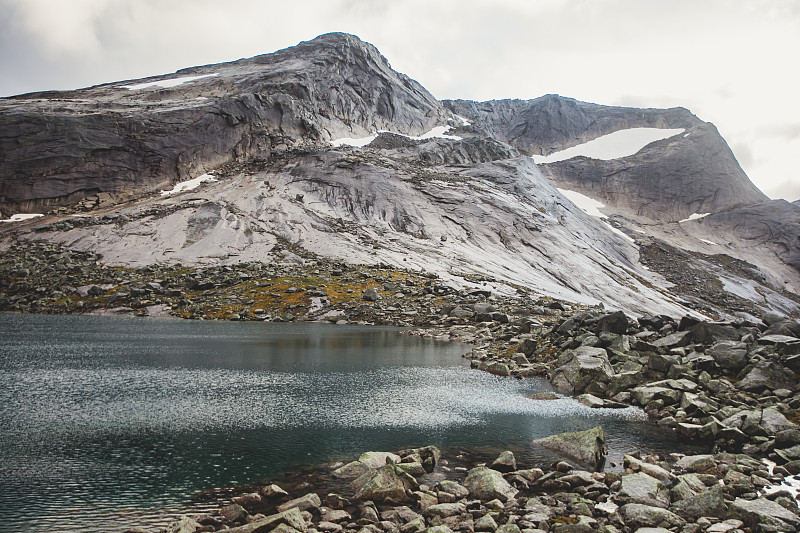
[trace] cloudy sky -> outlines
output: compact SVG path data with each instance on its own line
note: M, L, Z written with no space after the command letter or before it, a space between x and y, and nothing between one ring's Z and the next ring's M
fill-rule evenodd
M231 60L271 52L330 31L350 32L377 46L395 68L420 82L437 97L482 100L505 98L534 98L550 92L600 104L648 107L683 106L718 127L751 179L771 198L800 199L800 175L793 161L800 152L800 70L796 64L800 46L800 0L205 0L0 0L0 96L50 89L68 89L171 72L184 67Z

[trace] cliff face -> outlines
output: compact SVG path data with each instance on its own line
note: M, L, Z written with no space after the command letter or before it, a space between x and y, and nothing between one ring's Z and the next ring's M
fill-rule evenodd
M526 155L540 154L546 155L622 129L638 127L671 128L688 128L701 122L685 108L659 109L648 109L613 107L587 103L555 95L546 95L532 100L496 100L484 102L457 100L444 100L444 105L455 113L471 119L487 134L513 146Z
M800 224L795 224L797 205L772 203L751 184L716 129L683 109L640 109L600 106L551 95L527 101L438 101L414 80L394 71L374 47L348 34L329 34L274 53L228 63L189 68L168 76L106 84L76 91L29 94L0 100L0 210L6 214L50 211L43 219L0 225L0 247L20 238L46 239L102 254L104 262L121 265L320 261L393 265L436 274L452 283L473 286L479 278L494 292L510 293L518 290L643 313L683 314L689 309L726 314L731 301L750 301L740 309L800 311L786 290L800 292ZM550 154L614 132L644 127L682 129L682 133L648 144L626 156L601 160L581 157L536 166L530 155ZM591 217L555 187L577 191L603 203L610 218ZM210 172L215 178L188 192L160 196L157 191ZM666 260L664 250L680 251ZM690 214L712 214L688 221ZM714 290L729 295L715 300Z
M712 124L700 123L686 129L686 133L650 144L632 156L609 160L600 160L580 157L543 165L543 171L560 187L579 191L601 201L609 206L661 222L676 222L696 213L714 213L769 200L750 181L739 165L729 148Z
M373 46L346 34L329 34L285 50L236 62L186 69L167 76L97 86L76 91L36 93L0 100L0 206L7 211L39 211L70 203L101 191L124 197L137 197L234 161L268 157L273 153L326 141L334 137L366 135L377 129L398 130L417 135L444 121L450 114L419 84L394 70ZM139 83L207 75L172 87L124 88Z

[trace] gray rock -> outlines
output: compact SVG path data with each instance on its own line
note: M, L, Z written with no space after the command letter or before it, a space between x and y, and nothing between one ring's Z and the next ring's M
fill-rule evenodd
M724 500L722 488L719 484L705 491L675 503L671 508L672 511L687 520L694 521L701 517L711 517L726 518L728 511L728 507Z
M202 526L193 518L188 516L185 516L180 519L169 524L164 531L167 533L195 533L196 529Z
M597 470L601 468L605 462L605 439L602 427L598 426L584 431L570 432L554 435L533 441L537 444L554 451L574 460L588 465Z
M682 526L685 522L682 518L666 509L660 507L656 507L634 503L628 503L619 508L618 512L626 525L632 528L651 527L662 527L669 528Z
M614 374L614 370L604 349L593 347L580 347L575 350L564 354L558 360L551 381L557 388L573 393L584 392L589 385L609 382Z
M332 472L333 477L341 479L355 479L370 470L370 467L361 461L354 461L338 468Z
M423 514L426 516L435 516L443 518L459 515L466 512L466 506L462 503L440 503L442 504L432 505L426 509Z
M621 477L621 486L617 496L620 501L626 503L638 503L646 505L664 508L668 508L670 504L670 493L666 486L660 481L642 472L624 475Z
M392 464L387 464L382 467L371 470L353 481L353 485L356 489L355 498L366 500L393 502L397 503L407 501L407 491L417 490L418 484L414 478Z
M370 302L375 302L379 299L379 295L375 289L368 289L366 290L365 290L362 296L363 300Z
M439 490L452 494L458 499L466 498L469 494L469 490L461 484L455 481L451 480L443 480L438 483Z
M474 521L474 530L478 532L492 532L496 530L498 526L496 522L490 514L487 514Z
M736 371L744 367L747 361L747 346L745 343L732 341L720 341L709 348L706 353L713 358L717 365L724 369Z
M742 520L748 527L755 528L761 525L766 525L774 527L779 531L793 531L800 527L800 517L795 513L768 499L763 497L753 500L747 500L740 498L736 498L730 505L730 516Z
M793 372L774 362L760 362L755 364L751 370L734 386L740 390L750 392L759 393L769 389L773 390L782 388L794 391L797 389L797 380Z
M277 509L280 513L292 509L297 509L301 511L308 511L319 508L321 504L321 499L317 494L312 492L301 497L290 500L278 506Z
M364 464L371 469L378 468L389 463L394 464L398 463L402 460L399 455L389 452L378 452L370 451L362 453L358 460L360 462Z
M510 472L516 470L516 461L514 455L511 451L506 450L501 453L493 462L490 467L493 469L503 473Z
M469 471L463 484L465 488L469 491L470 496L477 499L489 501L496 498L505 502L515 497L519 490L512 487L502 476L499 472L486 467L478 467Z

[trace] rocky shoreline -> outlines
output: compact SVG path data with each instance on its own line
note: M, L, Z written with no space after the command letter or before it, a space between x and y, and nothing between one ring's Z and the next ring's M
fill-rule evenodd
M560 390L593 407L641 406L657 424L672 428L683 437L714 443L714 455L684 458L626 457L626 473L570 471L563 465L545 473L540 464L502 474L515 496L489 498L469 489L468 472L448 472L454 494L441 487L441 480L417 478L394 463L414 463L414 451L370 470L404 472L408 485L401 500L389 507L370 498L345 494L338 510L325 494L317 494L317 506L278 508L290 495L261 494L265 507L243 505L238 517L187 519L167 531L254 531L375 533L379 531L409 533L432 528L449 528L455 531L632 531L663 526L672 531L794 531L800 528L797 506L790 493L761 497L758 491L800 472L800 386L800 323L777 315L715 323L691 317L648 316L633 320L624 314L533 297L520 287L514 296L497 296L487 287L492 279L470 278L472 289L459 289L426 274L382 266L357 266L326 262L286 245L283 264L250 263L202 268L163 265L129 268L103 266L95 254L67 250L52 244L16 242L0 253L0 311L47 313L117 313L152 317L157 311L177 317L199 319L343 322L416 327L410 333L474 344L469 356L472 367L498 375L521 378L544 375ZM325 508L344 512L339 519L326 518ZM758 457L777 463L772 473Z
M562 461L544 468L518 464L511 452L505 451L489 464L451 468L448 459L434 446L396 452L366 452L352 462L329 465L328 471L312 481L293 486L290 493L274 483L265 483L239 496L215 513L181 517L162 531L169 533L227 531L234 533L257 533L273 531L280 533L446 533L459 532L516 533L619 532L664 533L669 531L722 533L796 531L800 526L797 504L790 492L774 487L790 475L784 468L765 463L744 454L688 455L673 454L665 458L635 454L626 456L624 472L592 472ZM341 480L342 493L316 489L314 481L324 482L323 477ZM146 529L133 528L125 533L151 533Z

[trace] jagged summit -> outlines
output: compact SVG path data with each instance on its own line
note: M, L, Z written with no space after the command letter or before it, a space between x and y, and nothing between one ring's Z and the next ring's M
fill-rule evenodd
M3 246L18 237L52 240L73 248L100 252L107 263L138 266L154 263L210 264L329 261L400 266L435 274L453 284L475 284L474 279L492 280L490 290L507 294L518 290L636 312L682 314L691 308L718 314L797 311L791 292L800 290L800 225L781 226L779 218L794 217L797 204L774 206L749 181L716 129L684 108L648 109L603 106L550 94L530 100L437 101L421 84L394 70L375 47L350 34L330 33L271 54L184 69L173 74L106 84L70 92L38 93L0 100L0 210L4 216L20 213L48 213L43 219L0 226ZM652 127L671 132L622 156L603 158L579 156L538 165L530 156L557 153L612 133ZM197 186L201 188L162 196L159 191Z

